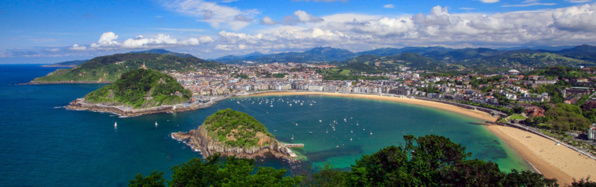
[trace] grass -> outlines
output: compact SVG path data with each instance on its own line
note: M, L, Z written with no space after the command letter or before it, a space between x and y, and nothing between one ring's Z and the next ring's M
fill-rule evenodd
M522 116L524 115L519 114L515 114L508 117L510 120L525 120L527 117Z

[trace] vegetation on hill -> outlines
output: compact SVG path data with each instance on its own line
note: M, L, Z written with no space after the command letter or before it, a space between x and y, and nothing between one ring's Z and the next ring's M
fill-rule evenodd
M233 110L228 108L217 112L206 118L203 124L211 137L217 137L220 142L221 142L231 146L245 148L257 146L261 139L264 139L263 143L268 142L265 139L275 138L272 134L268 132L265 126L253 117L245 113Z
M89 60L74 60L72 61L67 61L53 64L43 65L41 66L44 67L74 67L83 63Z
M143 108L156 106L177 104L188 101L192 94L189 90L184 89L173 77L155 70L147 69L136 69L123 74L121 78L109 85L103 87L86 95L85 100L89 102L110 104L117 105L125 105L137 108Z
M354 53L344 49L340 49L328 47L317 47L307 51L301 52L292 52L272 54L266 54L266 55L258 53L242 56L227 56L220 58L214 60L216 61L230 64L237 63L241 63L245 61L252 61L260 63L275 63L273 62L286 63L291 62L298 63L321 62L341 61L349 59L355 57Z
M260 167L255 171L253 160L230 158L223 163L219 160L219 155L208 158L204 161L193 159L186 163L172 168L174 173L172 179L168 184L172 186L558 186L556 179L549 179L538 173L513 170L509 172L500 171L497 164L476 159L469 159L472 153L466 152L466 148L444 137L431 135L415 138L411 134L404 137L406 143L402 147L390 146L370 155L365 155L356 161L348 171L334 169L329 164L317 172L310 171L305 175L284 176L286 172L284 168L277 170L270 167ZM143 177L139 174L135 179L130 181L130 186L142 186L146 184L163 183L163 178L157 172L153 172L149 177ZM576 186L596 185L596 183L582 179L571 184Z
M146 67L152 69L162 71L166 70L171 71L192 71L198 68L217 68L221 64L206 61L195 57L180 57L179 55L171 54L163 54L139 52L134 53L115 54L113 55L103 56L94 58L80 65L70 69L59 69L43 77L36 78L31 82L56 82L60 81L64 82L73 81L100 82L112 82L118 79L123 74L128 71L137 69L145 63Z

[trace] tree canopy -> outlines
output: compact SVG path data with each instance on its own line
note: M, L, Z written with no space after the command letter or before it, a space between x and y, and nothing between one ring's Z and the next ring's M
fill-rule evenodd
M134 107L149 107L158 106L166 104L178 104L186 101L193 95L190 91L185 89L172 77L156 70L146 69L136 69L128 72L122 75L122 77L113 83L90 93L85 96L85 100L92 102L99 103L122 104Z

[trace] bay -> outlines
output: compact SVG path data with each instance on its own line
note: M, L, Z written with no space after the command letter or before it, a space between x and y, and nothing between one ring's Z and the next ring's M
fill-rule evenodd
M474 124L479 120L444 111L406 104L372 100L318 96L279 96L235 98L222 101L210 108L174 114L158 114L129 118L119 118L111 114L68 110L61 108L73 100L103 86L90 84L56 85L16 85L46 74L57 68L45 68L34 65L0 65L0 176L0 186L124 186L138 173L146 175L155 170L166 171L165 178L171 178L171 167L201 156L181 143L170 138L170 132L187 131L198 127L206 117L220 109L229 108L248 113L263 123L276 138L283 142L304 143L305 147L295 151L308 158L307 162L317 167L329 162L337 168L346 168L363 154L371 154L386 146L403 144L402 136L409 133L418 136L430 134L442 135L465 146L477 158L497 162L502 169L526 169L530 168L523 159L482 126ZM288 167L283 162L268 159L257 163L261 166Z

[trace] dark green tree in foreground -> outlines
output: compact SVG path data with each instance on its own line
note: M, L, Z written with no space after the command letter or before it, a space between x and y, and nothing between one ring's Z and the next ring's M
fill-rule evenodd
M268 167L260 167L255 170L254 160L244 159L232 157L226 158L225 162L220 161L219 155L209 157L205 160L193 159L181 165L173 167L174 172L170 186L323 186L558 186L556 179L549 179L540 174L529 171L521 171L513 170L508 173L500 171L497 164L476 159L469 159L472 153L466 152L466 148L442 136L429 135L416 138L410 134L404 137L406 143L402 146L389 146L371 155L365 155L352 166L350 171L345 171L334 169L328 164L319 171L300 176L284 176L287 170ZM130 181L130 186L159 186L164 184L161 174L156 171L144 179L141 175ZM573 182L572 186L595 186L596 184L588 179Z

